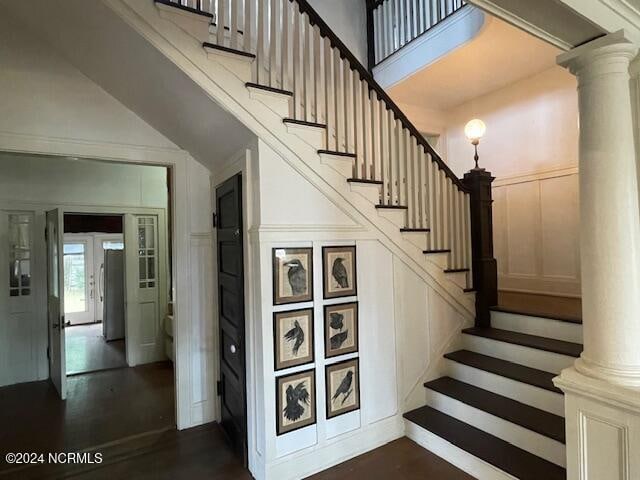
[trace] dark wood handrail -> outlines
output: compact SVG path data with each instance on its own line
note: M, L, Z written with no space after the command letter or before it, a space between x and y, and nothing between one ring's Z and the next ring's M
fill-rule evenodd
M384 101L387 109L392 111L396 119L400 120L405 128L415 137L419 145L421 145L426 153L430 154L440 170L443 170L448 178L462 191L467 192L467 188L436 152L428 142L373 77L370 73L352 53L307 1L308 0L289 0L298 3L300 12L308 15L310 23L318 27L322 36L329 39L331 45L339 50L341 58L349 60L351 70L357 70L362 78L367 81L370 90L374 90L380 99ZM385 0L377 0L381 2Z

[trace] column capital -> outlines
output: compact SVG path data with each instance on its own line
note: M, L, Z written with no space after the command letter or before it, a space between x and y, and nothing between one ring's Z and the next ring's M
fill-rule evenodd
M638 46L633 43L625 30L619 30L582 45L562 54L557 57L557 64L568 69L582 81L587 77L596 77L603 74L614 73L623 73L628 74L630 62L635 58L638 52Z

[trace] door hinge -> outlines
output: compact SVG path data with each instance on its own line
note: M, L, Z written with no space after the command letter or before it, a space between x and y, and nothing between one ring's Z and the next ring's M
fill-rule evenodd
M223 385L222 381L217 381L216 386L217 395L220 396L222 396L223 392Z
M45 227L44 232L44 236L46 242L48 239L48 228Z
M217 227L217 216L215 212L212 215L212 221L213 229L215 230Z
M46 350L47 359L50 359L50 349L48 346Z

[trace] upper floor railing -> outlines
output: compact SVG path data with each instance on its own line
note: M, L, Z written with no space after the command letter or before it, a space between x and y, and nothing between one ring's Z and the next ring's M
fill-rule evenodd
M459 10L467 4L464 0L367 0L368 31L369 39L369 69L380 63L439 23Z

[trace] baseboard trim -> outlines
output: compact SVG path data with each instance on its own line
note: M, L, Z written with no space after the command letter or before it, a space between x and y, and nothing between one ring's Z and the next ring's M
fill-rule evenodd
M344 435L321 445L317 445L297 454L288 455L283 459L266 466L265 471L265 480L293 480L308 477L375 449L404 436L404 421L401 415L397 415L360 429L353 434Z
M405 419L405 433L407 437L426 449L479 480L518 480L518 479L480 459L457 447L438 436Z

